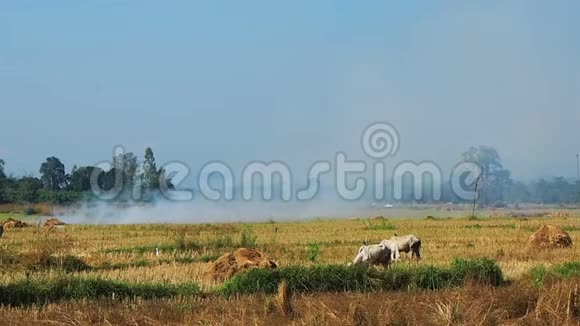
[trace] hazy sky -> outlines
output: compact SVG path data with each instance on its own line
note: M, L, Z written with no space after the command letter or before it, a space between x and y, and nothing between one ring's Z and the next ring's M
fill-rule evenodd
M575 176L575 153L580 152L580 1L555 1L462 1L409 3L401 2L292 1L285 4L269 1L209 1L204 4L192 1L26 1L0 2L0 158L5 160L9 174L37 174L41 162L48 156L58 156L70 170L73 164L88 165L110 158L114 145L121 144L142 157L145 146L152 146L160 163L170 160L182 160L197 170L205 161L222 160L239 169L251 160L283 160L300 173L316 160L331 159L337 150L344 150L351 158L364 158L359 145L362 130L373 121L388 121L396 127L401 139L400 152L391 162L406 160L433 160L448 169L471 144L496 146L504 162L516 177L525 179L540 175Z

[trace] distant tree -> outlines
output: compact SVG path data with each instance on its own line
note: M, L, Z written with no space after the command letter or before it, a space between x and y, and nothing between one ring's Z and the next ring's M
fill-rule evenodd
M544 203L547 198L548 190L548 183L545 179L541 178L540 179L532 183L530 186L531 197L533 202L542 203Z
M0 180L5 179L6 177L4 169L5 161L1 159L0 160Z
M103 181L101 190L102 189L108 191L112 189L115 187L116 177L117 173L122 175L122 170L118 170L114 167L109 170L105 172L101 176Z
M166 175L166 171L162 168L158 170L159 180L160 183L163 182L167 185L167 189L173 190L175 189L175 185L172 182L172 178Z
M113 165L114 171L119 172L122 174L124 185L131 185L134 183L138 168L137 163L137 157L133 153L129 152L127 153L123 153L118 155L113 158Z
M99 177L97 180L99 188L103 189L104 180L104 176L103 171L99 168L91 166L85 166L78 168L74 166L70 176L70 190L78 192L83 192L91 190L91 176L93 172L99 173Z
M0 159L0 203L8 201L7 193L8 189L8 181L5 174L4 170L4 166L5 164L4 160Z
M45 189L51 189L56 191L61 189L66 186L68 177L67 177L64 164L56 157L50 157L46 159L46 162L42 163L39 171L41 174L41 180L43 184Z
M514 181L511 185L508 190L506 194L505 193L506 200L513 202L520 203L524 203L532 201L532 195L530 191L528 186L523 182L519 181Z
M555 177L552 181L550 188L550 196L553 203L560 203L571 202L574 200L572 188L569 182L563 177Z
M480 146L478 147L471 147L465 152L462 155L464 161L477 163L482 170L481 179L479 186L479 197L484 205L488 205L498 201L504 201L504 193L512 183L510 171L504 168L497 150L492 147L484 146Z
M157 169L154 155L152 150L150 147L146 147L143 165L143 184L146 190L154 190L159 189L159 180L161 169L159 172Z
M559 203L572 203L576 201L577 196L575 184L570 182L562 177L556 177L551 180L541 179L531 183L530 187L532 195L532 200L535 202L550 204Z
M11 202L19 202L30 203L37 202L39 194L39 190L43 188L43 182L39 179L35 177L30 176L26 176L19 179L15 181L15 188L11 189L9 195Z

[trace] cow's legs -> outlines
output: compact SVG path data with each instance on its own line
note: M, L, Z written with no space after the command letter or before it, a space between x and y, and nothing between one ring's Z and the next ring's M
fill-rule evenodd
M418 262L421 258L420 249L420 247L418 248L413 248L412 253L412 255L416 257L416 258Z

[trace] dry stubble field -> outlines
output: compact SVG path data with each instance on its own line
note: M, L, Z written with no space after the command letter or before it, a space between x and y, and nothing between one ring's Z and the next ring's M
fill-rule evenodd
M577 283L577 277L549 282L540 287L530 285L525 279L533 267L580 260L580 249L576 244L570 249L536 250L528 246L528 237L545 223L563 227L576 240L580 232L580 220L576 217L554 218L484 218L476 220L460 219L350 219L240 224L160 225L106 225L101 226L73 225L49 229L33 227L7 230L0 242L2 253L2 284L8 285L31 279L49 282L66 274L81 278L97 278L126 282L176 284L195 282L201 287L198 294L159 299L123 299L107 298L52 301L45 305L3 305L0 312L0 323L16 324L34 322L44 324L264 324L279 323L316 324L494 324L502 322L527 324L564 323L575 324L575 319L570 316L570 291ZM214 292L219 285L203 277L209 261L239 246L253 246L273 257L280 266L298 265L345 264L352 260L363 240L373 244L396 233L400 235L412 233L422 237L424 259L419 263L446 267L454 257L490 257L497 261L508 281L506 285L498 287L468 284L463 287L436 291L420 290L365 293L305 293L293 295L291 299L279 299L280 295L258 294L226 298ZM46 257L63 257L67 255L77 257L92 268L73 272L55 268L33 268ZM280 300L290 302L291 312L281 308ZM14 256L20 257L10 264L4 263ZM409 260L400 264L418 264ZM155 247L160 249L159 255L155 255Z

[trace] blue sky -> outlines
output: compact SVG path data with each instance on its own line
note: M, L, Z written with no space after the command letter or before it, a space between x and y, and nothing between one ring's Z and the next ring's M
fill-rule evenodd
M325 1L295 1L281 5L266 1L232 2L76 1L5 1L0 3L0 158L5 160L9 174L37 174L41 162L48 156L58 156L70 170L73 164L88 165L110 158L114 146L119 144L140 155L151 145L160 163L172 160L184 161L195 171L209 160L221 160L239 169L252 160L283 160L301 174L316 160L331 159L337 150L345 151L352 158L365 158L359 145L361 131L373 121L388 121L398 129L402 145L393 162L405 160L433 160L446 169L458 162L461 153L470 146L483 144L497 148L504 162L517 178L553 175L575 175L575 155L580 149L580 22L577 17L580 1L483 1L479 3L455 1L420 3L372 1L357 6L353 2Z

